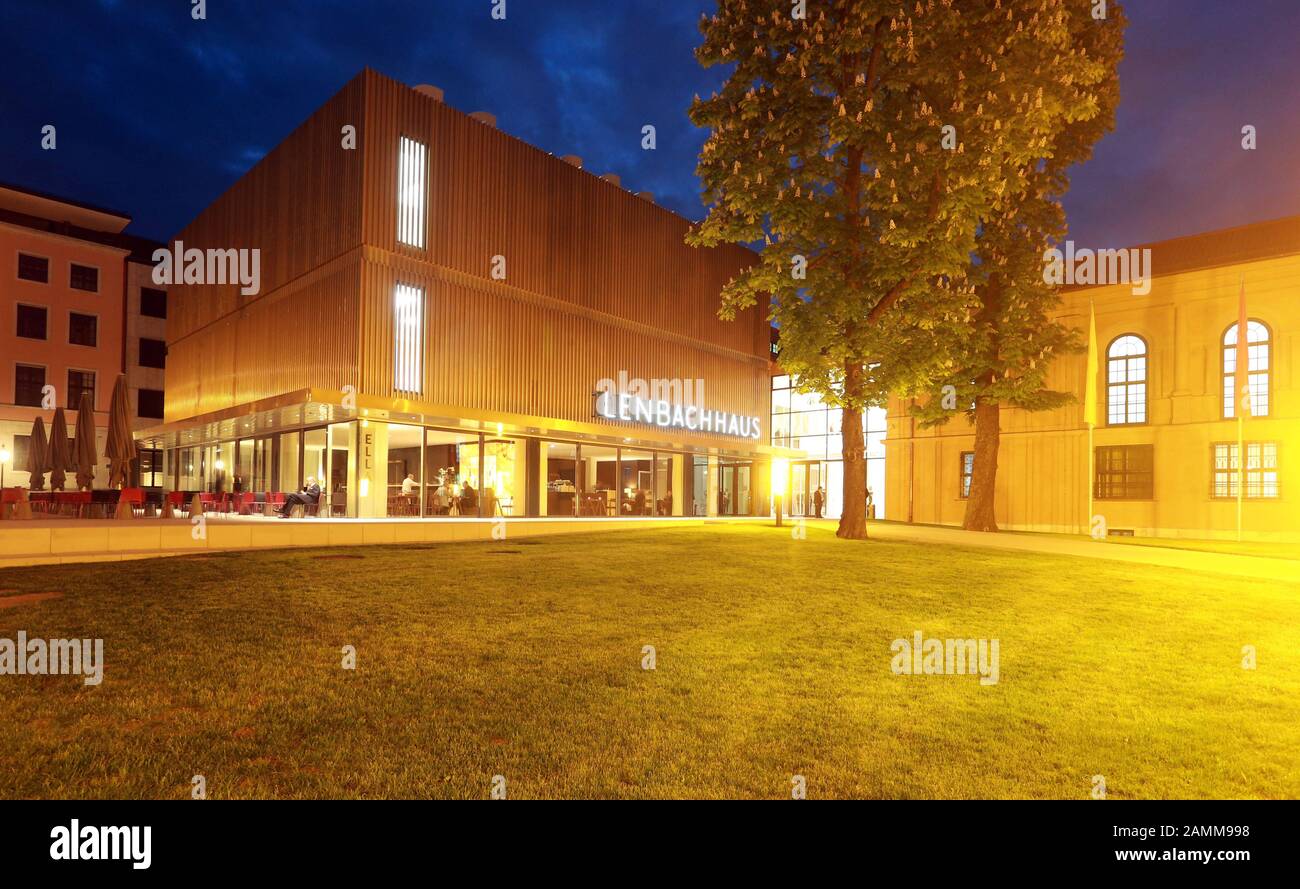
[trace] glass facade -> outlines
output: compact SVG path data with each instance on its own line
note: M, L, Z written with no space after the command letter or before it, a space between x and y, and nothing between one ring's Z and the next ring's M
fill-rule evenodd
M842 409L825 405L817 394L796 392L797 382L787 374L772 377L772 445L804 451L805 459L791 459L790 477L787 481L787 508L791 516L838 518L843 508ZM864 443L867 460L867 485L875 518L884 518L886 411L882 408L870 408L863 415Z
M321 516L375 518L518 517L628 517L717 514L750 516L760 504L751 462L713 458L711 479L710 458L690 453L605 444L554 440L508 434L498 425L496 433L446 429L364 418L159 450L167 467L159 486L184 493L263 494L297 492L316 484L322 489L318 507ZM718 499L710 510L709 491Z

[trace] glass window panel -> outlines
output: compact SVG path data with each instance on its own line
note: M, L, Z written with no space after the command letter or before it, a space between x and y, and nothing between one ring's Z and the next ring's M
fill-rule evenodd
M576 445L560 442L544 442L541 451L542 470L547 478L545 516L573 516L577 514L579 469L578 464L578 450Z
M807 393L791 392L791 411L806 411L820 409L824 409L825 406L817 393Z
M619 490L621 515L648 515L653 511L652 475L653 455L649 452L621 449L620 454L620 485Z
M424 431L424 452L422 464L423 514L432 517L443 517L466 514L477 514L478 464L479 437L477 433L455 432L430 429ZM494 471L496 471L496 461L494 456ZM504 461L500 468L505 470Z
M827 434L827 412L822 409L808 412L790 414L791 428L791 434L798 437Z
M297 431L280 434L280 474L278 492L293 492L298 490L300 485L299 443L301 434Z
M596 517L617 516L619 512L619 472L618 463L619 453L618 448L584 444L581 449L581 458L579 515Z
M673 514L673 498L676 493L673 489L673 454L657 452L654 459L654 514L667 516Z

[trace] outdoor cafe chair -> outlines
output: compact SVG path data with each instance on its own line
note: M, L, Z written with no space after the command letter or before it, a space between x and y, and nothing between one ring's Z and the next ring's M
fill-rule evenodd
M138 513L143 514L145 501L145 491L141 488L123 488L119 494L119 503L130 503L133 514Z

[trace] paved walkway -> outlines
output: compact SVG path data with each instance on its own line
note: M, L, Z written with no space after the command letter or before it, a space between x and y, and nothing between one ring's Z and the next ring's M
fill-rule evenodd
M1101 559L1300 583L1300 560L1146 546L1028 533L980 533L953 528L874 522L868 525L868 536L881 540L915 542L939 545L979 547ZM834 528L834 521L824 523Z

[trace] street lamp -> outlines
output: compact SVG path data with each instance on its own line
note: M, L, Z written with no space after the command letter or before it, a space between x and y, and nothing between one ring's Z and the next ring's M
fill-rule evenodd
M771 465L771 487L775 504L776 526L782 527L782 512L783 500L786 489L786 483L789 470L789 461L785 459L773 459Z
M11 459L12 455L8 449L0 446L0 490L4 489L4 477L5 467Z

